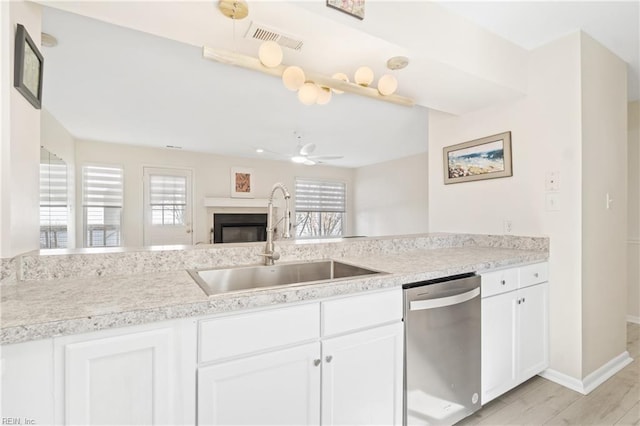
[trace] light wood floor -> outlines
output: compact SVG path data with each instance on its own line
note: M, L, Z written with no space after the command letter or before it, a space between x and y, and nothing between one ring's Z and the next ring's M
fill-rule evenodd
M640 425L640 325L628 323L627 330L627 347L633 362L586 396L537 376L489 403L473 415L456 425L579 425Z

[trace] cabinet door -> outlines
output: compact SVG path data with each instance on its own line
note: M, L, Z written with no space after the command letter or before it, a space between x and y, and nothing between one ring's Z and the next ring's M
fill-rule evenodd
M318 425L320 421L320 343L312 343L288 349L275 351L200 368L198 372L198 425Z
M15 419L21 420L22 424L54 424L54 380L53 357L53 339L46 339L6 345L2 345L1 350L2 357L0 394L1 400L2 424L16 424L18 423L9 423Z
M59 339L56 345L62 353L63 365L64 423L89 425L96 424L132 424L141 425L187 423L194 421L195 391L195 322L191 323L191 333L181 333L181 322L135 332L118 330Z
M322 378L323 382L322 397L322 425L372 425L376 424L395 425L402 425L403 359L403 324L399 322L394 324L325 340L322 344L323 359Z
M515 361L516 353L516 292L514 291L482 299L481 329L482 337L482 369L482 401L483 405L500 395L515 385L517 378Z
M544 283L518 290L518 319L519 323L518 342L518 363L517 367L518 375L518 382L522 382L541 372L548 367L548 293L548 283Z

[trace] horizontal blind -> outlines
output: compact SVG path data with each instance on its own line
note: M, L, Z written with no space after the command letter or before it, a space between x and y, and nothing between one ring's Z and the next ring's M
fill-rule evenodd
M296 212L346 212L346 185L342 182L336 182L317 180L313 179L297 178L295 185L295 208Z
M150 203L152 206L165 205L174 205L185 206L186 204L187 190L187 179L183 176L159 175L149 175L149 193Z
M123 170L119 167L95 166L83 166L83 205L86 207L122 207L123 201Z
M66 164L40 164L40 206L67 206L68 195L67 176L67 168Z

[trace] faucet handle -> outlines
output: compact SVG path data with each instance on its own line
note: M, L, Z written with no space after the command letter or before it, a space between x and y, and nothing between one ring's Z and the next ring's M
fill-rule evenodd
M278 252L275 252L271 253L259 253L259 255L264 257L269 258L273 260L277 260L280 259L280 255Z

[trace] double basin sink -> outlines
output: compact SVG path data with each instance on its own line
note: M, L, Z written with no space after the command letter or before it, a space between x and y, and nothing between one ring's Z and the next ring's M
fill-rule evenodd
M260 265L229 268L195 269L187 271L207 295L211 295L264 288L299 285L329 281L343 280L364 275L380 274L381 272L352 265L332 260L315 261L277 264L273 266L266 266Z

